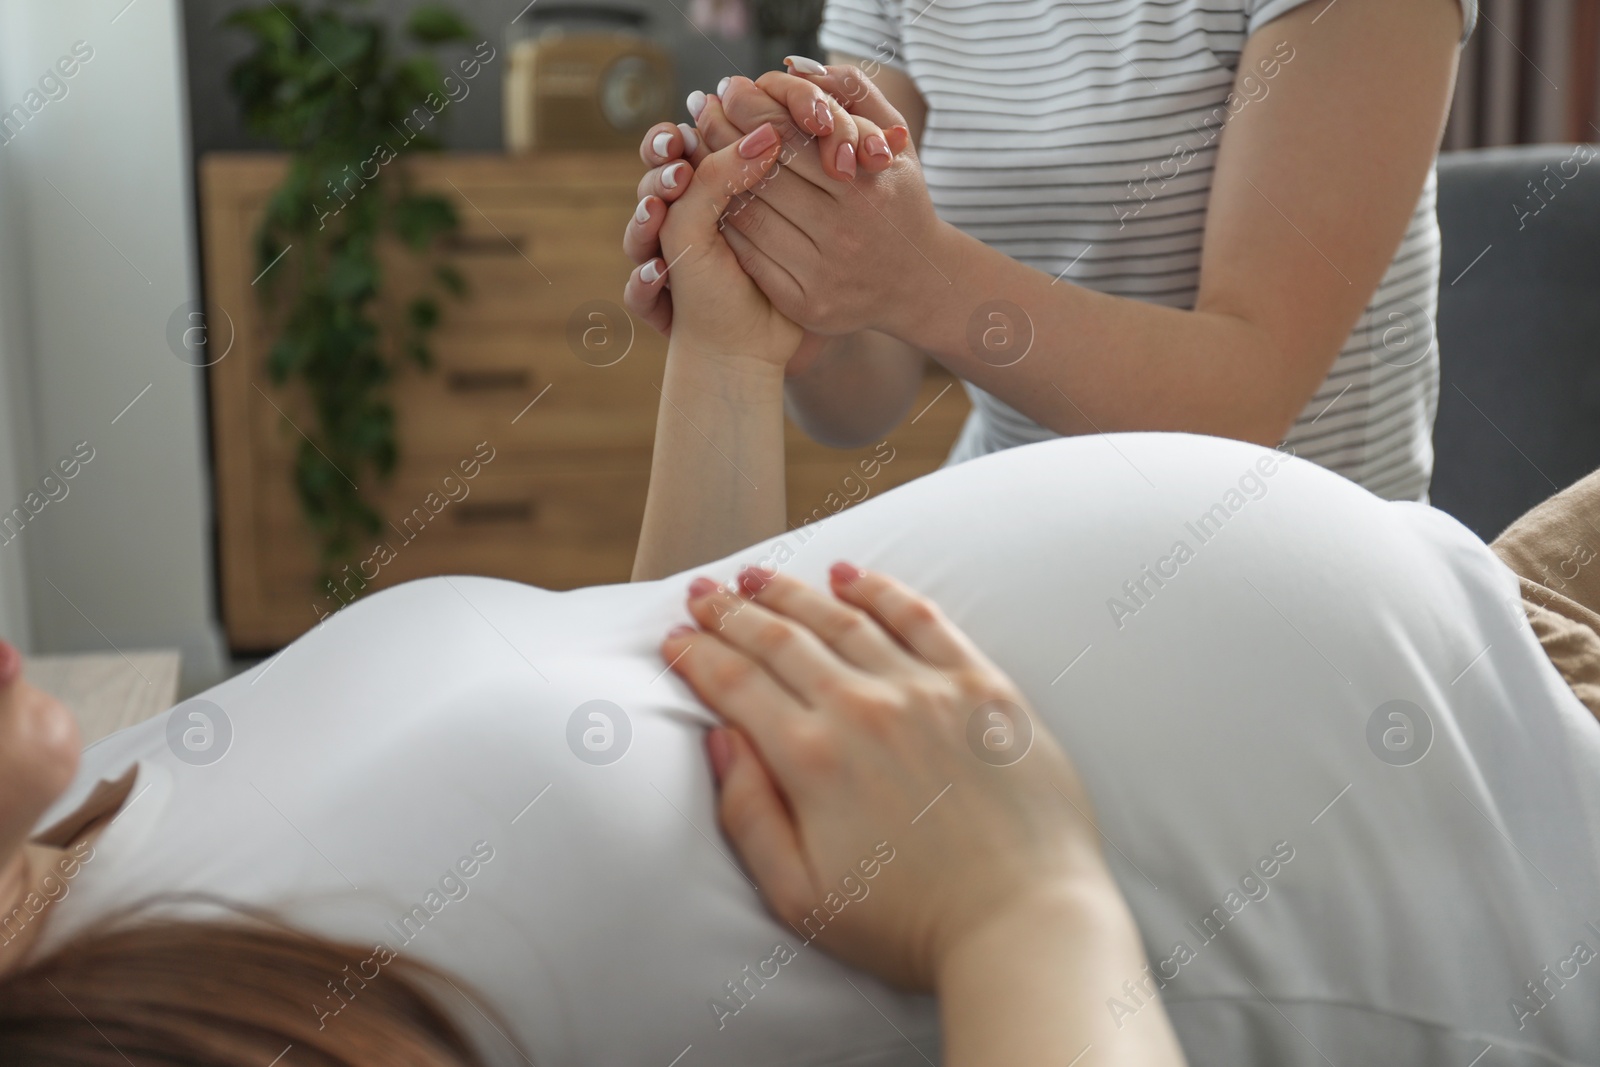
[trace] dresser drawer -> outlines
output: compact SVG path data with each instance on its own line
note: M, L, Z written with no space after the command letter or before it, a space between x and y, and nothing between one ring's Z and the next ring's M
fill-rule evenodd
M629 580L649 474L649 453L620 456L611 462L553 464L498 452L469 479L456 464L474 456L468 447L455 463L412 463L388 484L362 487L383 518L383 527L354 553L355 562L336 576L337 590L315 584L320 567L283 467L264 468L260 491L263 519L255 532L262 549L256 574L261 612L274 621L253 636L249 619L229 620L237 641L272 644L274 634L298 621L302 631L349 599L411 579L440 574L480 574L508 578L556 590Z
M482 332L504 326L563 327L571 314L588 301L605 300L620 304L624 286L634 266L621 251L621 235L635 205L631 198L587 203L567 210L497 210L491 219L457 205L462 233L444 242L439 260L457 269L467 286L464 298L442 300L442 331ZM432 265L394 247L383 254L391 309L400 310L401 300L430 286Z
M474 336L449 335L436 337L431 346L437 364L430 370L406 368L390 387L403 463L413 457L450 457L484 439L509 452L648 450L652 442L666 342L640 323L627 356L611 366L593 366L578 359L567 346L562 332L533 333L507 329ZM264 382L250 404L251 433L266 454L282 458L300 447L299 428L314 425L301 385L280 388Z

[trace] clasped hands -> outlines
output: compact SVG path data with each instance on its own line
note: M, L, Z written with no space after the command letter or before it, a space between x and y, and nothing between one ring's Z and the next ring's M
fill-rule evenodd
M623 248L637 266L624 290L627 308L666 335L677 336L687 323L697 346L753 345L752 322L763 318L757 303L805 330L762 339L790 348L780 355L767 354L796 373L820 347L821 339L873 328L895 333L896 318L914 304L913 293L938 277L918 250L932 244L938 225L905 121L861 70L791 56L790 71L724 79L717 94L692 93L687 101L695 126L660 123L646 133L640 155L651 169L639 182L640 204L625 230ZM768 124L776 135L774 161L748 156L762 171L752 176L749 167L730 178L719 158L731 147L761 137ZM691 205L707 200L720 221L713 232L706 213ZM736 264L744 279L704 270ZM721 183L717 190L701 188L709 179ZM694 221L679 219L694 210Z

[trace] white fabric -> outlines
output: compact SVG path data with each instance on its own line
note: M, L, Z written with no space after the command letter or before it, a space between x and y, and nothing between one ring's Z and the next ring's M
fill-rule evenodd
M1220 439L1145 434L1065 439L995 454L936 474L702 571L721 580L764 558L811 582L841 557L892 572L933 597L1018 683L1075 759L1097 807L1110 862L1158 966L1182 940L1193 953L1163 994L1193 1065L1468 1064L1491 1043L1486 1065L1594 1063L1600 1055L1600 962L1565 966L1578 942L1600 951L1600 729L1555 672L1521 616L1515 579L1464 527L1421 504L1386 502L1310 463ZM141 764L137 790L53 914L50 944L127 899L195 890L266 906L328 936L400 947L393 925L476 846L494 853L401 951L440 964L485 994L524 1054L543 1067L606 1063L695 1064L920 1064L939 1060L935 1006L846 970L765 914L716 829L701 734L708 715L656 656L657 641L683 615L685 577L556 593L484 578L424 579L358 601L262 667L205 693L232 722L231 748L208 767L177 760L161 718L92 747L75 787L45 822L74 807L96 779ZM581 761L565 740L573 709L595 698L617 702L632 722L631 748L605 767ZM1372 713L1393 699L1414 702L1432 723L1432 745L1409 767L1382 761L1367 739ZM719 1028L712 1002L782 943L798 953ZM447 1001L507 1065L523 1060L446 989ZM1126 975L1106 986L1107 1012L1139 1010ZM918 831L897 821L878 830L891 847ZM1527 982L1547 981L1547 1005L1533 1015ZM1224 908L1208 943L1195 933L1213 907Z
M932 202L940 218L1020 262L1088 289L1177 308L1191 308L1196 300L1209 196L1222 131L1232 115L1269 104L1281 79L1297 77L1295 56L1312 42L1290 39L1269 24L1306 0L827 0L821 42L829 50L898 68L911 78L928 106L926 129L918 148ZM1391 265L1324 380L1286 437L1297 452L1391 499L1426 499L1432 466L1431 431L1437 405L1439 353L1434 331L1441 252L1431 171ZM949 462L1056 436L1002 400L968 384L973 408ZM1238 69L1244 43L1257 32L1266 34L1271 58L1259 69ZM1467 33L1476 19L1476 0L1461 0ZM1345 285L1337 265L1328 265L1327 285ZM1279 205L1291 220L1298 212L1288 202ZM1284 242L1300 239L1284 224Z

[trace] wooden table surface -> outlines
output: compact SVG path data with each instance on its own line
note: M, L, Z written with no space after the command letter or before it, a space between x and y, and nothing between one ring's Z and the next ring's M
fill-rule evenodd
M181 658L176 649L126 653L27 656L24 670L29 681L63 701L77 716L84 746L165 711L176 702Z

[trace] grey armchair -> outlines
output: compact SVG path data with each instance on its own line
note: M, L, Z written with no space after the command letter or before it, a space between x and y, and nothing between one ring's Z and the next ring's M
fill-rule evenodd
M1443 263L1437 330L1441 355L1441 392L1434 437L1436 456L1431 501L1489 541L1527 508L1600 466L1600 147L1542 145L1444 154L1439 161L1439 216L1443 238Z

